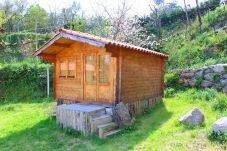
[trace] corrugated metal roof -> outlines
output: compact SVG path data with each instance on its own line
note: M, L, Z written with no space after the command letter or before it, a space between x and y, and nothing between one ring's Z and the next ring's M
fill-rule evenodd
M168 55L158 52L148 49L140 47L127 43L116 41L104 38L97 36L96 36L89 34L76 31L64 29L65 28L60 28L58 33L45 43L45 44L33 53L33 56L38 51L44 47L46 45L58 35L59 35L59 33L63 33L72 35L87 39L88 39L105 44L106 45L110 45L120 47L131 49L137 51L149 53L159 56L167 58L168 56Z

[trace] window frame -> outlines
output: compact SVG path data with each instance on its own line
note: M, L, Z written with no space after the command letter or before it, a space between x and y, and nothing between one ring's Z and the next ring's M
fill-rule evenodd
M111 57L109 53L105 53L103 54L99 54L97 55L98 63L98 79L97 77L99 85L109 85L110 83L110 81L111 77L110 79L111 74L110 76L111 64ZM101 73L100 68L100 57L102 56L106 56L106 54L109 58L109 62L108 73L108 81L106 82L100 82L100 71Z
M59 60L59 78L69 79L73 79L77 77L77 73L75 72L77 72L76 61L77 60L75 56L74 58L63 58ZM74 75L69 75L69 63L72 59L72 62L74 62ZM61 68L61 64L62 62L66 62L66 75L61 75L61 70L62 72Z
M97 59L96 54L86 54L84 58L84 79L86 84L94 85L95 84L98 82L97 75ZM95 80L91 82L87 81L87 75L86 62L87 62L86 57L91 57L92 56L94 60L94 75L92 75L96 78L94 78Z

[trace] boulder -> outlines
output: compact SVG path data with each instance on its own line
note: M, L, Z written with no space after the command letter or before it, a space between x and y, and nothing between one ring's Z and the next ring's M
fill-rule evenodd
M185 115L179 119L179 123L180 121L181 123L189 126L193 126L201 124L204 120L204 116L201 111L197 108L193 108L192 110Z
M188 81L188 85L192 87L193 86L196 84L196 79L192 79Z
M212 71L212 69L210 68L206 68L208 69L205 69L204 73L207 74L207 73L211 73Z
M128 126L132 124L134 120L131 117L129 113L129 111L125 104L121 102L120 103L116 105L113 109L113 116L114 120L118 123L120 127L124 126Z
M217 131L224 133L226 130L227 132L227 117L223 117L219 119L215 122L214 123L212 127L212 130L215 132L219 132Z
M203 80L201 84L201 87L204 88L211 87L213 83L209 81L205 80Z
M219 84L215 84L214 87L217 91L221 91L222 89L221 85Z
M225 79L227 79L227 74L224 74L222 77Z
M200 79L202 77L203 73L202 69L201 71L199 71L195 72L195 79Z
M222 73L224 71L224 67L221 65L215 65L213 68L214 72L218 73Z
M182 78L190 78L194 76L194 72L189 72L191 71L183 73L181 75Z
M222 86L226 86L227 84L227 79L222 79L221 78L220 83Z
M223 92L226 93L227 93L227 85L223 88Z
M213 81L213 79L211 75L209 74L211 73L209 73L205 75L204 78L204 79L209 81Z

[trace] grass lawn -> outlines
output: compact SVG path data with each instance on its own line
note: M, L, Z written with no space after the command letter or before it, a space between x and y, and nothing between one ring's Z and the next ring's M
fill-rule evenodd
M24 151L43 150L104 150L102 151L111 150L160 150L204 150L208 151L221 150L226 150L226 144L221 144L214 142L212 142L207 139L207 135L214 121L218 118L227 115L226 112L220 113L212 110L209 102L202 101L197 99L193 99L190 89L177 93L173 98L165 98L164 101L148 111L145 115L137 117L135 125L129 129L125 130L120 134L108 139L102 140L94 136L87 137L69 134L56 125L55 119L50 119L46 113L50 110L53 103L50 100L46 99L39 101L0 104L0 151L8 150L6 151L22 150ZM205 115L205 121L202 126L191 128L186 127L178 123L179 116L181 116L193 108L194 107L200 108Z

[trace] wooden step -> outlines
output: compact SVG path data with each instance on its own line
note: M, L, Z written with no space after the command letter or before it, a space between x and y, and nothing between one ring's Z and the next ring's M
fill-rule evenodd
M105 108L101 108L103 109L98 109L94 111L90 112L90 115L93 117L102 116L100 115L106 114L106 112Z
M113 120L112 116L107 114L103 114L103 115L93 118L92 123L92 129L91 127L92 132L98 133L98 125L106 124L112 122Z
M118 127L117 123L114 122L110 122L106 124L102 124L98 126L99 137L102 138L104 137L104 133L117 129Z
M117 130L113 130L105 133L104 134L103 138L110 137L120 132L122 129L115 129Z

